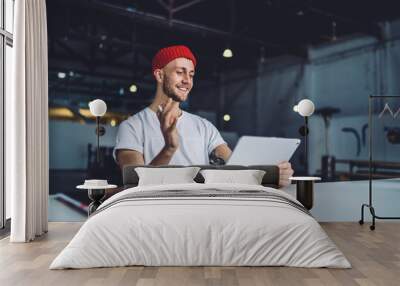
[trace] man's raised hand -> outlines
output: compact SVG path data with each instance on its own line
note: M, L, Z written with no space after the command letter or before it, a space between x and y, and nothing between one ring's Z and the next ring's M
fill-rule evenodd
M279 170L279 186L281 187L285 187L289 186L291 182L289 179L294 173L294 171L292 168L290 163L288 162L282 162L278 164Z
M179 135L176 127L179 115L179 103L174 101L170 98L168 101L160 105L158 109L157 116L160 122L161 129L165 142L165 148L170 151L175 151L179 146Z

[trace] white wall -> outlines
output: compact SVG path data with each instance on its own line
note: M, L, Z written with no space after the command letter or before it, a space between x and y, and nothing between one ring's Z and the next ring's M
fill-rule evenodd
M313 58L310 62L312 72L310 97L318 107L335 107L341 109L340 113L332 117L329 133L329 142L330 154L340 159L368 159L368 143L361 148L361 154L356 156L356 140L354 136L343 132L341 128L348 127L355 128L362 137L362 126L368 123L368 95L400 95L399 85L396 80L391 79L395 74L399 75L400 56L397 60L396 56L400 54L400 42L393 40L390 45L378 45L375 39L367 37L361 37L340 44L335 46L324 47L320 50L314 49L310 53ZM310 146L312 151L310 155L310 171L315 172L321 166L320 157L325 154L324 125L321 117L313 116L310 123L312 132L310 136ZM397 155L400 150L399 145L388 144L383 130L376 129L374 133L374 157L378 160L395 161L400 159ZM386 122L385 126L396 126L396 121L391 120ZM400 107L400 101L394 105ZM373 122L378 122L375 116Z
M331 122L329 130L329 153L334 154L337 159L360 160L368 160L369 145L368 138L369 129L366 129L365 138L365 145L363 144L362 135L363 126L368 123L368 115L357 116L346 116L334 118ZM376 114L373 118L373 138L372 142L373 150L373 159L380 161L400 162L400 144L390 144L387 140L387 134L381 126L394 127L399 127L399 119L394 120L386 116L385 120L379 119ZM326 154L324 146L325 142L324 137L324 131L323 119L314 116L310 123L310 128L313 134L310 144L311 148L310 165L311 174L321 167L321 156ZM361 152L357 156L357 144L356 137L352 134L341 131L345 127L353 128L359 133L361 140ZM398 100L397 108L400 108L400 100Z
M312 55L316 58L311 58L311 91L308 96L313 100L317 107L323 107L328 106L342 109L339 116L367 114L368 110L368 96L372 94L378 94L378 76L377 55L375 51L368 48L361 48L365 45L370 45L372 41L369 37L364 39L356 39L336 44L336 49L331 49L329 54L324 54L322 58L315 55ZM355 48L351 44L352 41L358 41L360 50L346 53L348 51ZM322 53L324 52L324 46L318 50L318 48L313 49L313 54Z
M87 169L87 145L90 143L96 146L97 142L97 138L95 132L96 124L86 124L82 125L79 123L64 121L49 120L49 150L50 160L49 165L50 169ZM112 127L109 125L105 126L106 132L104 136L100 137L100 146L106 146L113 147L115 144L115 140L117 129L117 127Z
M276 65L272 68L273 63L266 64L266 67L261 67L260 75L257 80L257 103L256 107L257 119L257 134L270 136L289 137L298 136L297 130L303 122L301 117L294 113L292 109L298 100L309 96L307 88L309 72L308 66L303 64L303 61L299 62L299 59L293 58L292 63L284 66L279 66L279 61L288 61L284 59L278 59Z
M255 72L253 78L238 79L224 88L228 91L238 90L240 86L248 86L235 95L235 103L226 111L233 115L231 130L244 134L268 136L300 137L297 130L303 122L301 117L293 112L292 108L300 99L309 98L313 100L317 108L328 107L335 107L341 110L339 114L334 115L331 121L330 136L330 154L342 159L368 159L366 146L362 147L360 156L356 155L355 139L348 133L342 131L343 126L355 128L361 133L362 126L368 121L368 95L400 95L400 82L398 78L400 74L400 20L386 25L385 40L380 42L375 38L370 36L355 36L314 47L308 48L308 58L303 60L293 57L284 57L270 60L260 66L258 77ZM310 120L310 171L313 172L321 167L321 156L325 154L325 139L323 119L317 115L313 115ZM392 153L400 153L396 144L376 149L376 155L383 160L394 161L398 159ZM256 105L252 98L256 95ZM399 124L394 121L394 126ZM386 134L381 134L383 139Z
M256 125L247 123L251 122L255 122L256 114L254 111L254 106L256 102L256 78L251 78L245 73L241 74L233 73L225 77L226 81L230 83L225 85L222 88L224 95L225 109L223 114L229 114L231 117L231 121L223 123L225 131L234 131L242 135L249 134L254 134L256 131ZM237 81L235 79L242 76L247 78L246 79Z
M360 220L361 214L361 205L368 202L368 181L353 181L349 182L340 182L318 183L314 185L314 205L311 212L315 219L320 222L343 221L347 221L352 222ZM400 200L400 193L398 190L399 180L376 180L373 184L373 205L378 216L384 216L398 217L400 216L398 204ZM284 190L295 197L296 195L296 186L292 185ZM365 208L365 221L371 221L372 217L368 208ZM379 219L378 224L377 229L379 229Z

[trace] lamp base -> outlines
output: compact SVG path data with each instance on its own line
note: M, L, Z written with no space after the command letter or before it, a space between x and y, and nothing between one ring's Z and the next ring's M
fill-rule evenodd
M310 180L298 180L296 183L296 199L301 202L304 206L306 208L309 210L312 209L313 205L314 197L314 181Z
M89 189L88 191L88 195L89 197L92 201L89 206L88 209L88 213L89 217L93 212L95 212L102 202L102 200L105 196L105 189Z
M100 126L95 129L95 134L99 136L101 136L105 135L106 131L104 126Z
M305 126L301 126L298 130L298 131L301 136L305 136L309 134L309 128Z

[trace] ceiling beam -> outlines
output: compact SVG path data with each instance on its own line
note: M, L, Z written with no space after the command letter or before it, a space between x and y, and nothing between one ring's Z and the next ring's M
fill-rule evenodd
M69 88L58 86L49 86L49 98L56 98L64 97L70 100L79 97L91 97L95 96L99 98L104 98L110 101L138 102L142 103L143 102L150 102L153 98L155 94L148 92L139 92L136 94L132 94L127 92L126 95L120 95L115 91L100 89L93 89L78 87L67 87Z
M219 30L202 25L185 21L174 19L169 20L168 18L156 14L144 12L139 10L121 6L96 0L92 2L93 8L99 9L106 12L128 17L133 21L151 26L154 26L163 29L169 29L172 27L183 32L187 32L203 36L208 35L224 39L231 39L231 40L247 44L263 46L273 48L278 48L282 46L274 43L269 43L262 40L240 35L234 34L228 31Z
M369 23L362 21L362 22L352 19L354 18L349 18L338 15L328 11L317 8L312 6L308 6L306 9L307 12L311 12L313 14L321 16L331 20L332 22L332 29L335 30L336 28L337 22L345 25L349 25L357 27L362 30L359 32L367 33L365 34L371 35L379 39L381 36L380 29L377 23L371 22L373 23Z
M62 41L58 39L55 39L53 38L54 43L68 53L68 54L82 62L87 66L89 67L90 65L90 60L80 53L76 51L65 42Z
M178 6L172 9L172 12L175 13L181 11L190 7L199 3L206 1L207 0L193 0L191 1L186 3Z

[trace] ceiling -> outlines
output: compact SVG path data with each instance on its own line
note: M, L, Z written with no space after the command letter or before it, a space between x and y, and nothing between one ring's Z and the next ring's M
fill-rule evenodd
M349 35L361 33L380 38L379 22L394 20L400 16L400 10L396 9L393 1L382 1L359 0L355 1L267 0L250 0L246 1L224 0L141 0L137 1L123 0L47 0L47 7L49 42L49 71L50 105L69 105L79 107L94 98L103 98L117 110L124 111L129 110L134 111L148 104L154 94L154 83L151 73L151 59L158 49L167 45L180 44L188 45L198 58L198 67L196 73L196 84L217 84L220 72L227 70L255 70L260 60L289 54L299 57L305 57L308 46L329 42ZM235 55L229 59L222 57L222 51L229 46ZM132 94L128 88L133 82L138 86L138 93ZM65 77L60 79L59 72L64 73Z

